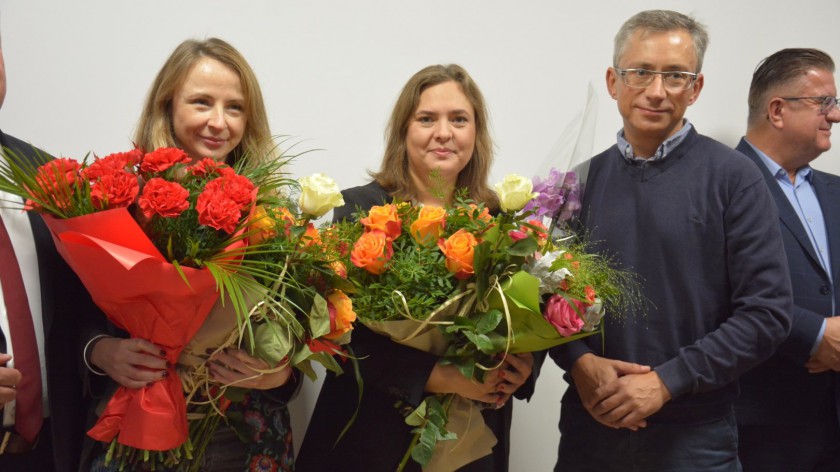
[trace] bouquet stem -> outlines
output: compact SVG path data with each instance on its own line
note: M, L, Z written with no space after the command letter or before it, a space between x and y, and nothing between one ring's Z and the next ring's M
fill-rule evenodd
M420 437L420 433L418 432L413 435L410 443L402 459L397 467L396 472L402 472L407 464L408 460L411 458L411 454L414 448L419 441Z

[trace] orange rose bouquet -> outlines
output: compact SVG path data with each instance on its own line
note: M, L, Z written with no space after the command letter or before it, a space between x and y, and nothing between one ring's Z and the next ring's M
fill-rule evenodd
M513 175L496 186L502 212L492 216L484 206L456 196L454 205L444 208L397 203L375 206L359 216L358 223L339 223L332 231L333 239L324 245L348 266L348 277L353 283L352 301L361 323L395 341L441 356L441 363L454 365L468 378L482 379L484 371L496 369L506 354L543 350L593 333L607 304L623 302L625 277L610 268L607 260L587 254L581 244L550 240L547 228L523 207L536 196L529 180ZM453 470L489 452L495 441L474 404L456 395L431 396L405 421L415 428L415 440L410 446L410 457L424 466L424 470Z
M256 205L279 205L282 192L295 184L278 171L287 158L267 159L256 165L231 167L207 158L193 163L181 149L163 148L146 153L138 149L81 162L66 158L32 162L6 151L6 160L0 163L0 189L22 198L24 209L40 212L51 231L57 249L86 286L93 299L113 323L135 337L146 339L160 346L171 368L165 379L139 389L119 388L88 435L111 445L111 451L146 451L132 456L135 460L178 462L180 453L192 459L193 448L189 439L185 397L195 392L184 389L176 365L186 345L192 340L219 299L240 317L245 315L258 298L271 294L254 279L270 269L264 264L254 264L251 254L279 250L249 243L249 225ZM129 455L123 454L119 460L124 462Z

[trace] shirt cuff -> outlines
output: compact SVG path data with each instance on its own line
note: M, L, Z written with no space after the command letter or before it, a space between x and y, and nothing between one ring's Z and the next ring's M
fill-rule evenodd
M820 344L822 342L827 325L827 320L823 320L820 330L812 347L810 353L811 357L815 355Z

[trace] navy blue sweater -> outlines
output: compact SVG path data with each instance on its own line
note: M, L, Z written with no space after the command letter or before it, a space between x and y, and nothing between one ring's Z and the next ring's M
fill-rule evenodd
M639 164L626 161L615 145L591 160L585 191L581 221L596 252L612 256L619 266L639 275L647 301L645 313L607 313L603 353L601 336L594 336L553 349L552 356L567 372L581 355L590 352L609 358L630 361L653 367L671 393L673 400L649 420L669 422L703 421L727 413L738 390L736 379L744 372L771 356L790 331L792 305L790 284L775 206L759 171L745 156L692 130L685 140L662 160ZM573 384L563 401L580 401Z

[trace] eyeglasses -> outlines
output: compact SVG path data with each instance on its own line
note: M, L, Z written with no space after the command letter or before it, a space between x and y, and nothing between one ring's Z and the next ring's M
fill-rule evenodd
M664 88L670 91L681 91L690 88L696 79L698 74L696 73L680 71L655 71L637 68L630 68L626 69L614 68L622 76L624 84L630 87L637 88L645 88L649 86L654 82L656 75L661 75Z
M840 108L840 97L824 96L819 96L815 97L779 97L785 100L791 101L802 100L809 100L821 103L820 104L820 113L827 115L835 108Z

